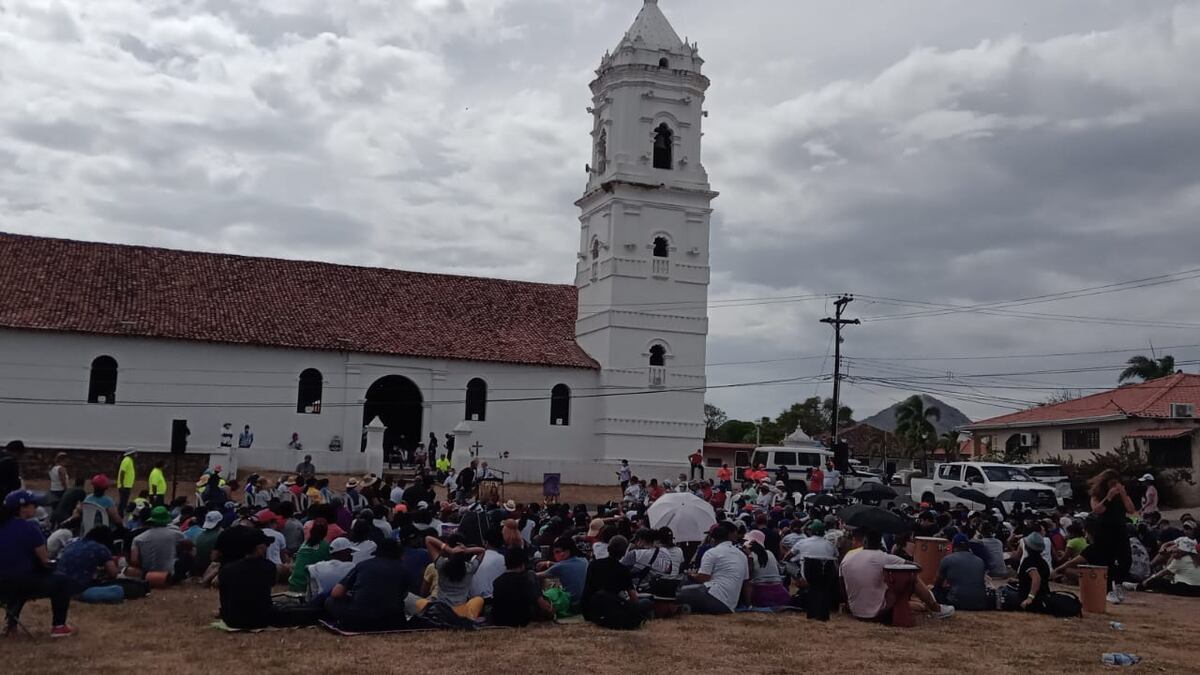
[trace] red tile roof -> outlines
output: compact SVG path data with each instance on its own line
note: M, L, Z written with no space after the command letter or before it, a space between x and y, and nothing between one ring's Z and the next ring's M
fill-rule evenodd
M977 422L964 428L969 429L984 429L1002 427L1014 427L1064 422L1104 419L1121 419L1130 417L1151 418L1170 418L1170 403L1192 404L1200 411L1200 375L1180 373L1167 377L1139 384L1127 386L1057 404L1042 406Z
M598 365L575 341L577 291L575 287L328 264L65 240L0 233L0 327L6 328L174 339L266 346L595 369Z
M1125 435L1126 438L1132 438L1148 440L1153 439L1169 439L1182 438L1193 434L1199 429L1196 427L1166 427L1168 428L1150 429L1142 429Z

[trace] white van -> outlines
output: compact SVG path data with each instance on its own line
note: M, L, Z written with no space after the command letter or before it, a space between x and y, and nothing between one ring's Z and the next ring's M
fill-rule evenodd
M756 448L751 459L751 466L761 464L763 469L773 476L781 465L788 469L790 484L788 490L800 490L806 485L805 481L808 470L818 468L824 470L827 464L833 461L834 453L819 446L772 446ZM852 466L850 471L843 474L844 490L853 491L866 482L883 483L882 477L859 466Z

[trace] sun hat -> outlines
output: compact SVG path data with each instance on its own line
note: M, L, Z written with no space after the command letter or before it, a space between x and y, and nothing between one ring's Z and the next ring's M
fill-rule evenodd
M351 478L347 480L345 485L345 489L349 490L350 489L355 489L359 487L359 480L355 478Z
M211 511L206 514L202 529L206 530L210 530L218 526L223 521L223 514L218 511Z
M1187 554L1195 555L1197 552L1197 540L1187 537L1181 537L1175 541L1175 543L1177 550Z
M417 505L417 510L429 510L429 503L425 501L419 501Z
M1072 518L1064 516L1059 519L1059 523L1058 523L1060 527L1065 528L1069 527L1074 524L1074 520Z
M1025 537L1022 541L1026 550L1032 553L1042 553L1045 549L1046 546L1044 537L1039 532L1032 532Z
M330 554L346 551L356 552L357 550L356 546L348 539L344 537L340 537L333 540L330 545Z
M4 500L4 504L7 509L13 510L29 504L36 504L38 498L33 493L27 490L18 489L11 492L6 495Z
M363 477L361 482L361 486L365 488L374 485L378 480L377 475L373 473L369 473Z
M823 535L825 531L825 526L824 522L818 519L819 520L814 520L806 525L811 531L815 535Z
M761 546L765 545L765 534L761 531L755 530L747 533L745 537L747 542L754 542Z
M504 503L504 509L509 512L514 512L517 510L517 506L514 500L510 499Z
M1145 473L1139 480L1139 482L1154 482L1154 476L1149 473Z
M164 506L155 506L152 510L148 519L149 522L157 525L168 525L171 521L171 515L169 510Z
M110 487L111 483L110 479L104 474L97 474L91 478L92 487L98 489L104 489Z

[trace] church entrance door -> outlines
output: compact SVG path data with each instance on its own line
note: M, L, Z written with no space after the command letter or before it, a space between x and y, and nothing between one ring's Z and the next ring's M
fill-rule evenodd
M394 463L401 461L400 453L407 457L422 438L423 398L417 385L407 378L399 375L389 375L379 379L368 388L363 409L363 423L365 427L377 416L385 428L383 439L385 462ZM365 451L365 435L362 446Z

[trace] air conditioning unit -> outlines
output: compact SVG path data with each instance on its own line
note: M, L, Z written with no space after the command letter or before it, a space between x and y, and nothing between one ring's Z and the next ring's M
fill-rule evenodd
M1195 408L1194 404L1172 403L1170 406L1170 416L1173 417L1190 418L1195 417Z
M1037 434L1028 434L1024 433L1020 435L1020 443L1021 447L1031 448L1035 448L1038 446L1039 438Z

